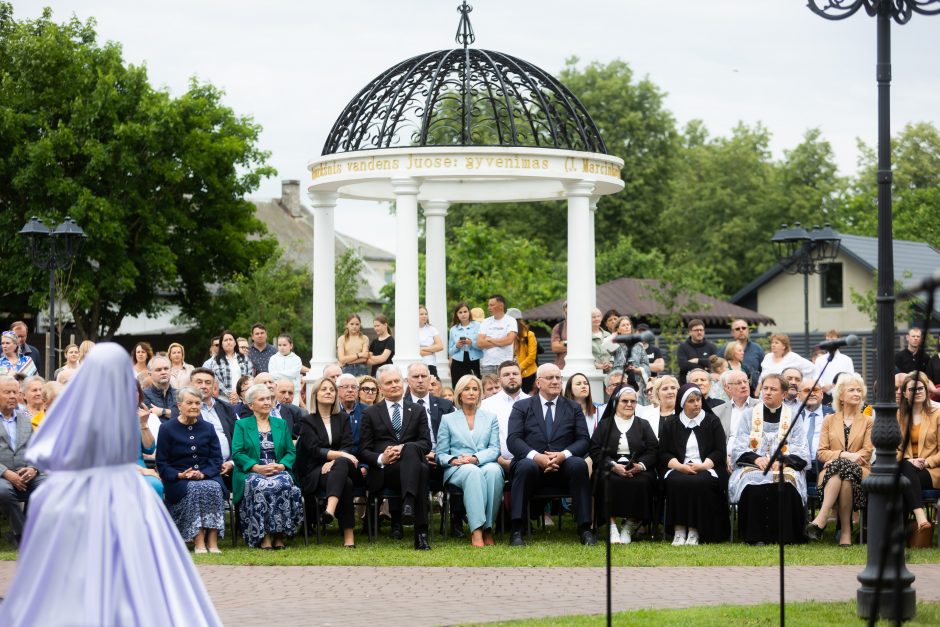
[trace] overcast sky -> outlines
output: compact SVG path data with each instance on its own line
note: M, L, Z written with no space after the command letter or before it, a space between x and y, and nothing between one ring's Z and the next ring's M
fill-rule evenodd
M799 143L805 131L818 126L833 146L843 175L856 171L856 137L874 146L876 137L875 20L861 12L847 20L832 23L811 13L803 0L593 0L475 0L471 19L479 47L512 54L555 74L573 54L584 62L623 59L638 76L647 76L667 94L665 104L681 125L694 118L702 119L712 135L725 135L739 121L764 124L772 134L775 157ZM281 178L309 180L305 165L319 154L334 120L359 89L396 62L427 51L453 47L458 20L457 0L225 0L15 0L16 18L36 17L44 6L51 6L55 20L95 17L99 39L122 43L126 63L146 64L152 84L180 95L193 75L225 90L225 103L240 114L253 116L263 127L260 145L269 152L279 175L262 183L257 197L279 197ZM896 134L907 122L930 121L940 126L940 66L934 61L940 48L940 17L915 15L908 25L893 28L892 128ZM337 211L337 229L391 251L394 247L392 222L385 205L342 201Z

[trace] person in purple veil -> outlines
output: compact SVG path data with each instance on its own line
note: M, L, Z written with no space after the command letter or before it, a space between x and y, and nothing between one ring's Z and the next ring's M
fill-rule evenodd
M32 496L13 581L0 605L0 624L9 627L32 625L167 625L214 626L222 624L173 522L159 498L136 469L141 436L136 415L136 384L125 350L114 343L97 344L33 436L26 460L49 476Z

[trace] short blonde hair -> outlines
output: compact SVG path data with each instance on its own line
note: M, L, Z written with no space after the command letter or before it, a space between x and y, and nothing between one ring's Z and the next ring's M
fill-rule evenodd
M480 394L474 407L475 408L479 408L482 398L483 386L481 380L472 374L467 374L460 378L454 388L454 402L458 408L463 409L464 406L461 397L462 392L472 383L476 383Z
M852 383L858 384L861 388L862 392L862 406L867 395L867 387L861 375L856 372L851 373L841 373L832 390L832 407L837 412L842 411L842 395L845 389Z

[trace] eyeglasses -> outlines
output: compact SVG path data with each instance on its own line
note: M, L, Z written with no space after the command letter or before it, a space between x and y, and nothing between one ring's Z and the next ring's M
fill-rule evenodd
M361 387L359 391L371 394L377 393L377 388L373 387Z
M733 327L732 330L734 331L738 331L747 330L748 327L744 326L740 326L736 327Z
M358 389L358 385L356 384L344 384L337 387L340 389Z
M623 405L636 405L638 401L635 399L622 399L618 401L618 404Z

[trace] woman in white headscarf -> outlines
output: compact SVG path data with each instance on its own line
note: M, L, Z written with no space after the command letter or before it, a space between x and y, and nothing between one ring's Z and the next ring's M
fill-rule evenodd
M137 471L136 460L140 449L140 430L135 414L136 385L126 351L115 343L98 344L59 397L33 437L26 458L49 476L32 497L15 575L0 607L0 625L11 626L179 624L206 626L222 625L174 524L154 491Z

